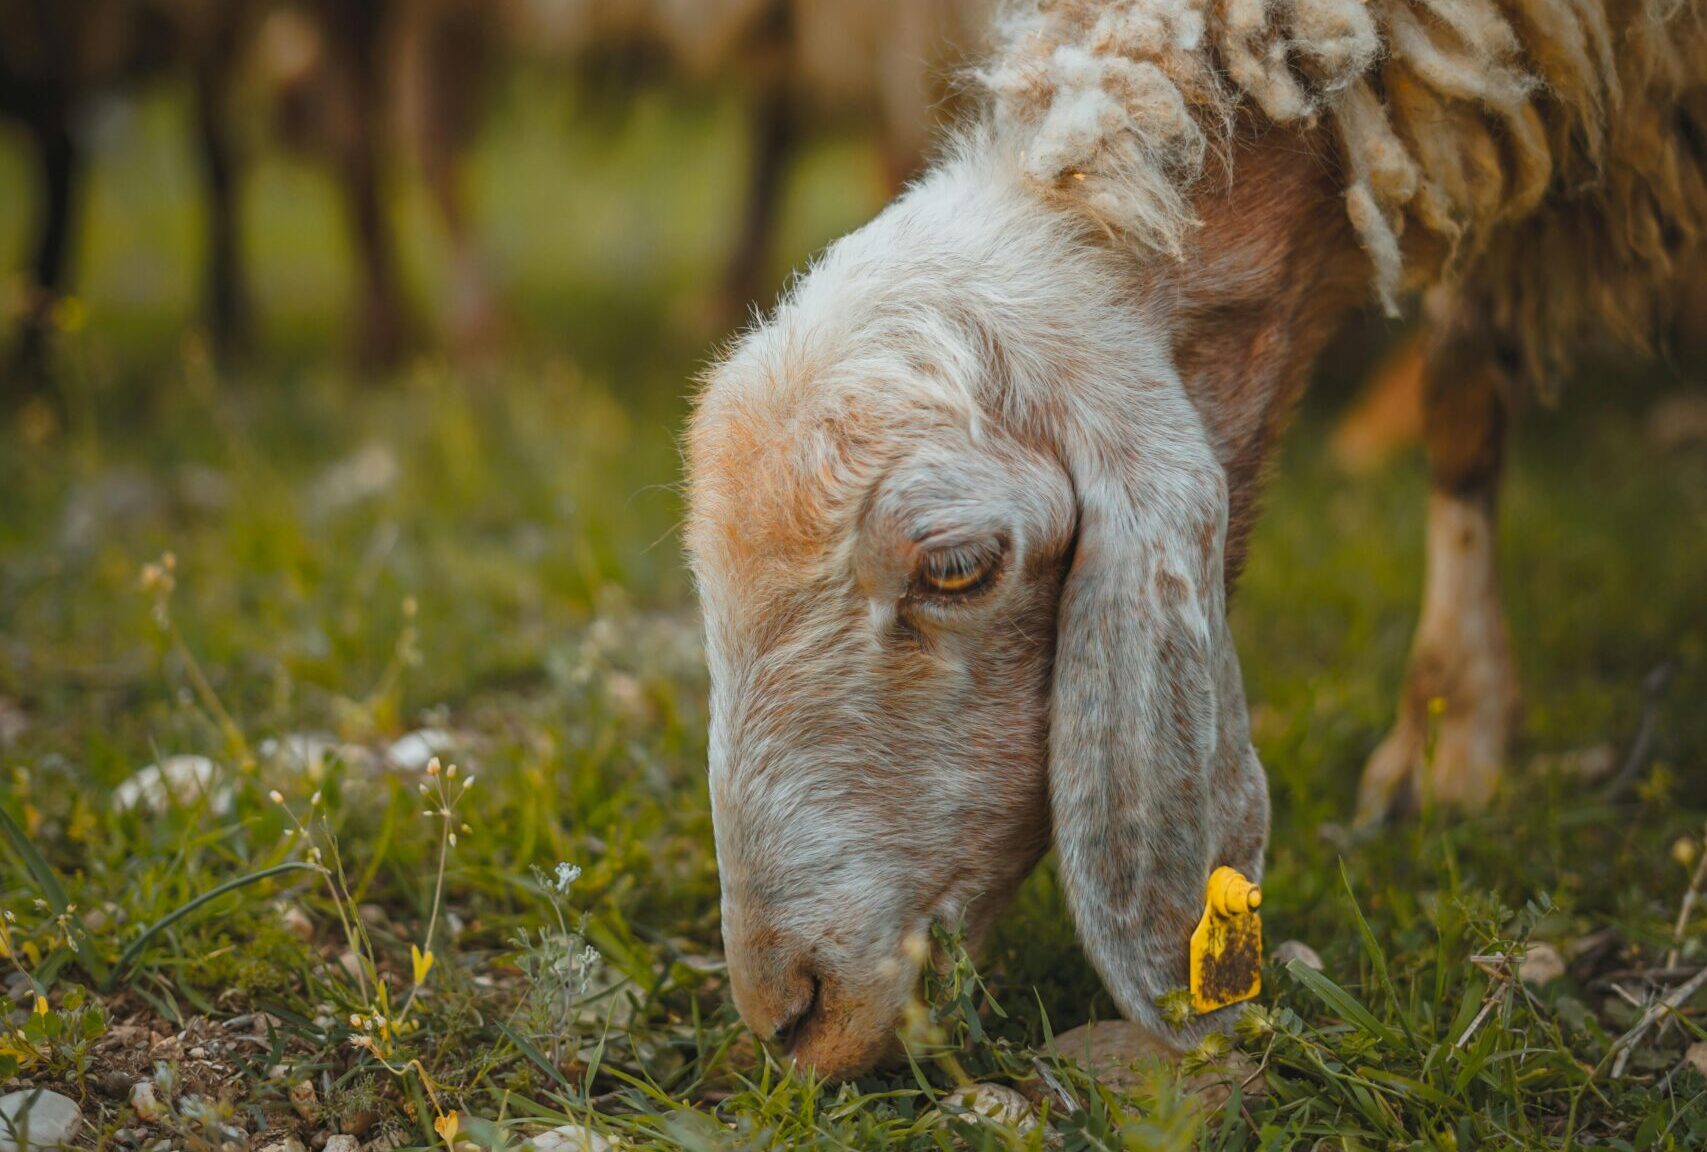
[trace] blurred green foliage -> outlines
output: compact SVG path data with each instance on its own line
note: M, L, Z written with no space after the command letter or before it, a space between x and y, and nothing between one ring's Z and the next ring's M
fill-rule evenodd
M178 101L170 94L103 110L76 279L90 324L62 341L58 405L49 421L14 419L0 435L0 703L9 711L0 796L59 874L108 962L147 925L217 884L293 853L271 788L301 808L318 791L379 950L403 973L430 906L435 843L420 822L413 774L366 764L406 731L437 729L481 780L447 874L448 928L413 1051L482 1140L604 1111L596 1125L672 1146L1041 1147L1043 1136L930 1120L941 1067L822 1090L757 1063L720 982L716 876L704 788L705 682L678 546L677 436L737 202L744 139L735 105L653 92L614 109L545 74L521 72L506 82L471 170L480 229L511 318L502 355L471 367L431 353L384 379L360 379L341 356L353 285L331 185L311 164L264 154L248 175L246 252L264 323L260 355L234 370L211 364L194 324L199 217ZM1704 1138L1701 1077L1679 1064L1700 1023L1675 1028L1617 1084L1591 1075L1634 1012L1603 984L1575 976L1527 994L1469 959L1545 939L1566 950L1607 930L1620 963L1641 970L1666 951L1687 877L1671 850L1707 813L1707 447L1656 448L1646 414L1691 373L1602 363L1568 386L1562 410L1530 412L1515 437L1501 556L1530 723L1496 807L1472 820L1431 812L1372 841L1345 833L1357 771L1390 720L1420 590L1424 477L1416 459L1357 481L1335 472L1322 446L1346 379L1325 379L1280 453L1233 617L1276 810L1264 909L1269 941L1306 940L1326 960L1326 983L1273 969L1246 1045L1270 1090L1206 1124L1166 1077L1132 1097L1105 1092L1065 1064L1050 1064L1085 1110L1060 1124L1070 1147L1410 1146L1683 1147ZM341 1019L353 1006L330 905L312 884L285 881L225 898L152 941L102 1022L272 1014L274 1029L222 1087L264 1128L295 1123L274 1065L331 1087L328 1113L383 1112L380 1131L417 1145L434 1139L418 1080L395 1080L352 1051ZM1006 1016L986 1015L962 1061L972 1075L1016 1074L1046 1035L1113 1011L1084 962L1047 866L1027 885L980 966ZM516 930L548 924L535 869L567 859L587 870L575 890L608 976L564 1067L548 1067L495 1023L518 1003ZM796 171L779 250L799 257L877 207L875 158L856 141L831 141ZM1562 755L1603 743L1621 755L1639 724L1644 676L1669 663L1654 760L1631 795L1609 800L1558 767ZM0 895L62 1013L82 1010L63 940L21 858L0 853ZM121 812L112 790L144 765L181 752L214 757L225 794ZM415 298L428 301L447 259L417 189L400 179L394 199ZM29 225L28 173L10 140L0 151L0 267L16 267ZM265 742L307 732L343 745L314 776ZM169 551L176 559L168 602L139 589L139 572ZM105 1134L134 1119L112 1100L90 1106ZM1467 1016L1496 994L1502 1007L1461 1047ZM1707 963L1699 917L1685 933L1688 964ZM284 929L279 907L307 909L309 936ZM236 745L196 682L201 675L238 730ZM47 1066L84 1076L85 1050Z

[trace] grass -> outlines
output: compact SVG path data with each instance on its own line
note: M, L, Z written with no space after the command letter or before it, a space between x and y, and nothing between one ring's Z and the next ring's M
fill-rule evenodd
M0 832L0 896L15 973L0 1074L81 1100L92 1145L219 1149L348 1130L382 1150L469 1140L491 1147L570 1121L641 1147L1389 1147L1689 1148L1707 1144L1707 1082L1684 1054L1702 1036L1700 999L1611 1076L1614 1045L1653 996L1707 957L1701 916L1673 931L1707 810L1707 452L1654 448L1645 417L1678 370L1603 371L1518 432L1502 557L1527 701L1527 733L1494 809L1470 820L1430 811L1371 840L1344 831L1359 765L1389 722L1420 585L1424 479L1415 460L1355 483L1335 473L1321 451L1338 384L1325 380L1280 455L1234 619L1276 810L1264 909L1268 940L1308 942L1325 968L1274 967L1237 1041L1257 1076L1239 1100L1210 1111L1160 1073L1129 1092L1100 1088L1048 1048L1050 1035L1114 1012L1079 953L1048 865L1029 882L975 973L962 957L923 1001L918 1065L835 1088L802 1082L763 1057L731 1011L718 958L717 880L704 785L705 683L691 601L673 534L683 384L702 354L693 312L717 266L741 140L731 109L651 96L625 116L581 117L574 96L523 76L504 99L474 176L517 332L504 360L469 373L430 357L384 381L357 380L332 352L348 301L331 199L312 170L269 159L249 188L269 356L228 374L181 331L194 294L177 109L171 98L113 112L137 130L105 134L82 263L91 325L64 341L63 411L0 429ZM798 254L871 208L869 155L843 143L816 151L796 182L785 247ZM1568 754L1603 743L1622 756L1642 721L1644 677L1665 663L1672 680L1653 710L1654 752L1628 791L1612 796L1565 771ZM1054 1078L1046 1132L959 1119L941 1097L963 1077L1036 1088ZM147 765L193 754L214 767L180 794L122 809L115 790ZM28 213L17 150L0 153L0 256L15 265ZM435 241L413 192L400 192L418 287L433 281ZM1568 958L1564 977L1537 988L1511 978L1516 955L1545 942ZM412 741L478 780L467 792L406 754ZM128 1095L137 1079L153 1081L163 1111L145 1124Z

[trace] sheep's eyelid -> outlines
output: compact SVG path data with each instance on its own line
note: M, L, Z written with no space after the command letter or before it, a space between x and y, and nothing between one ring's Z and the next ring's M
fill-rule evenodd
M1006 566L1010 549L1007 537L1003 536L935 546L922 551L909 583L908 599L929 603L938 603L964 600L987 590L998 582ZM957 572L966 577L963 583L955 583Z

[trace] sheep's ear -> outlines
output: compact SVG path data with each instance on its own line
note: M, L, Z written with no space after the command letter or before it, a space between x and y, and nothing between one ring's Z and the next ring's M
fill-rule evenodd
M1062 449L1078 495L1078 533L1060 601L1049 756L1052 816L1062 882L1086 951L1124 1014L1186 1044L1204 1029L1198 1020L1176 1030L1165 1024L1156 1002L1171 990L1187 986L1190 935L1203 910L1207 877L1221 863L1259 879L1268 820L1267 785L1251 745L1238 664L1225 618L1224 546L1228 506L1225 476L1181 387L1172 382L1150 394L1115 426L1103 421L1100 435L1074 435Z

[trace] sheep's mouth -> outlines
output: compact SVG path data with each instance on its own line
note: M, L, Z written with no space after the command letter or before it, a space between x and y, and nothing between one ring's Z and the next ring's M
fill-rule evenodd
M815 975L812 979L811 995L805 1007L779 1031L776 1037L777 1042L788 1055L794 1056L802 1043L809 1028L818 1017L822 1008L823 980Z

